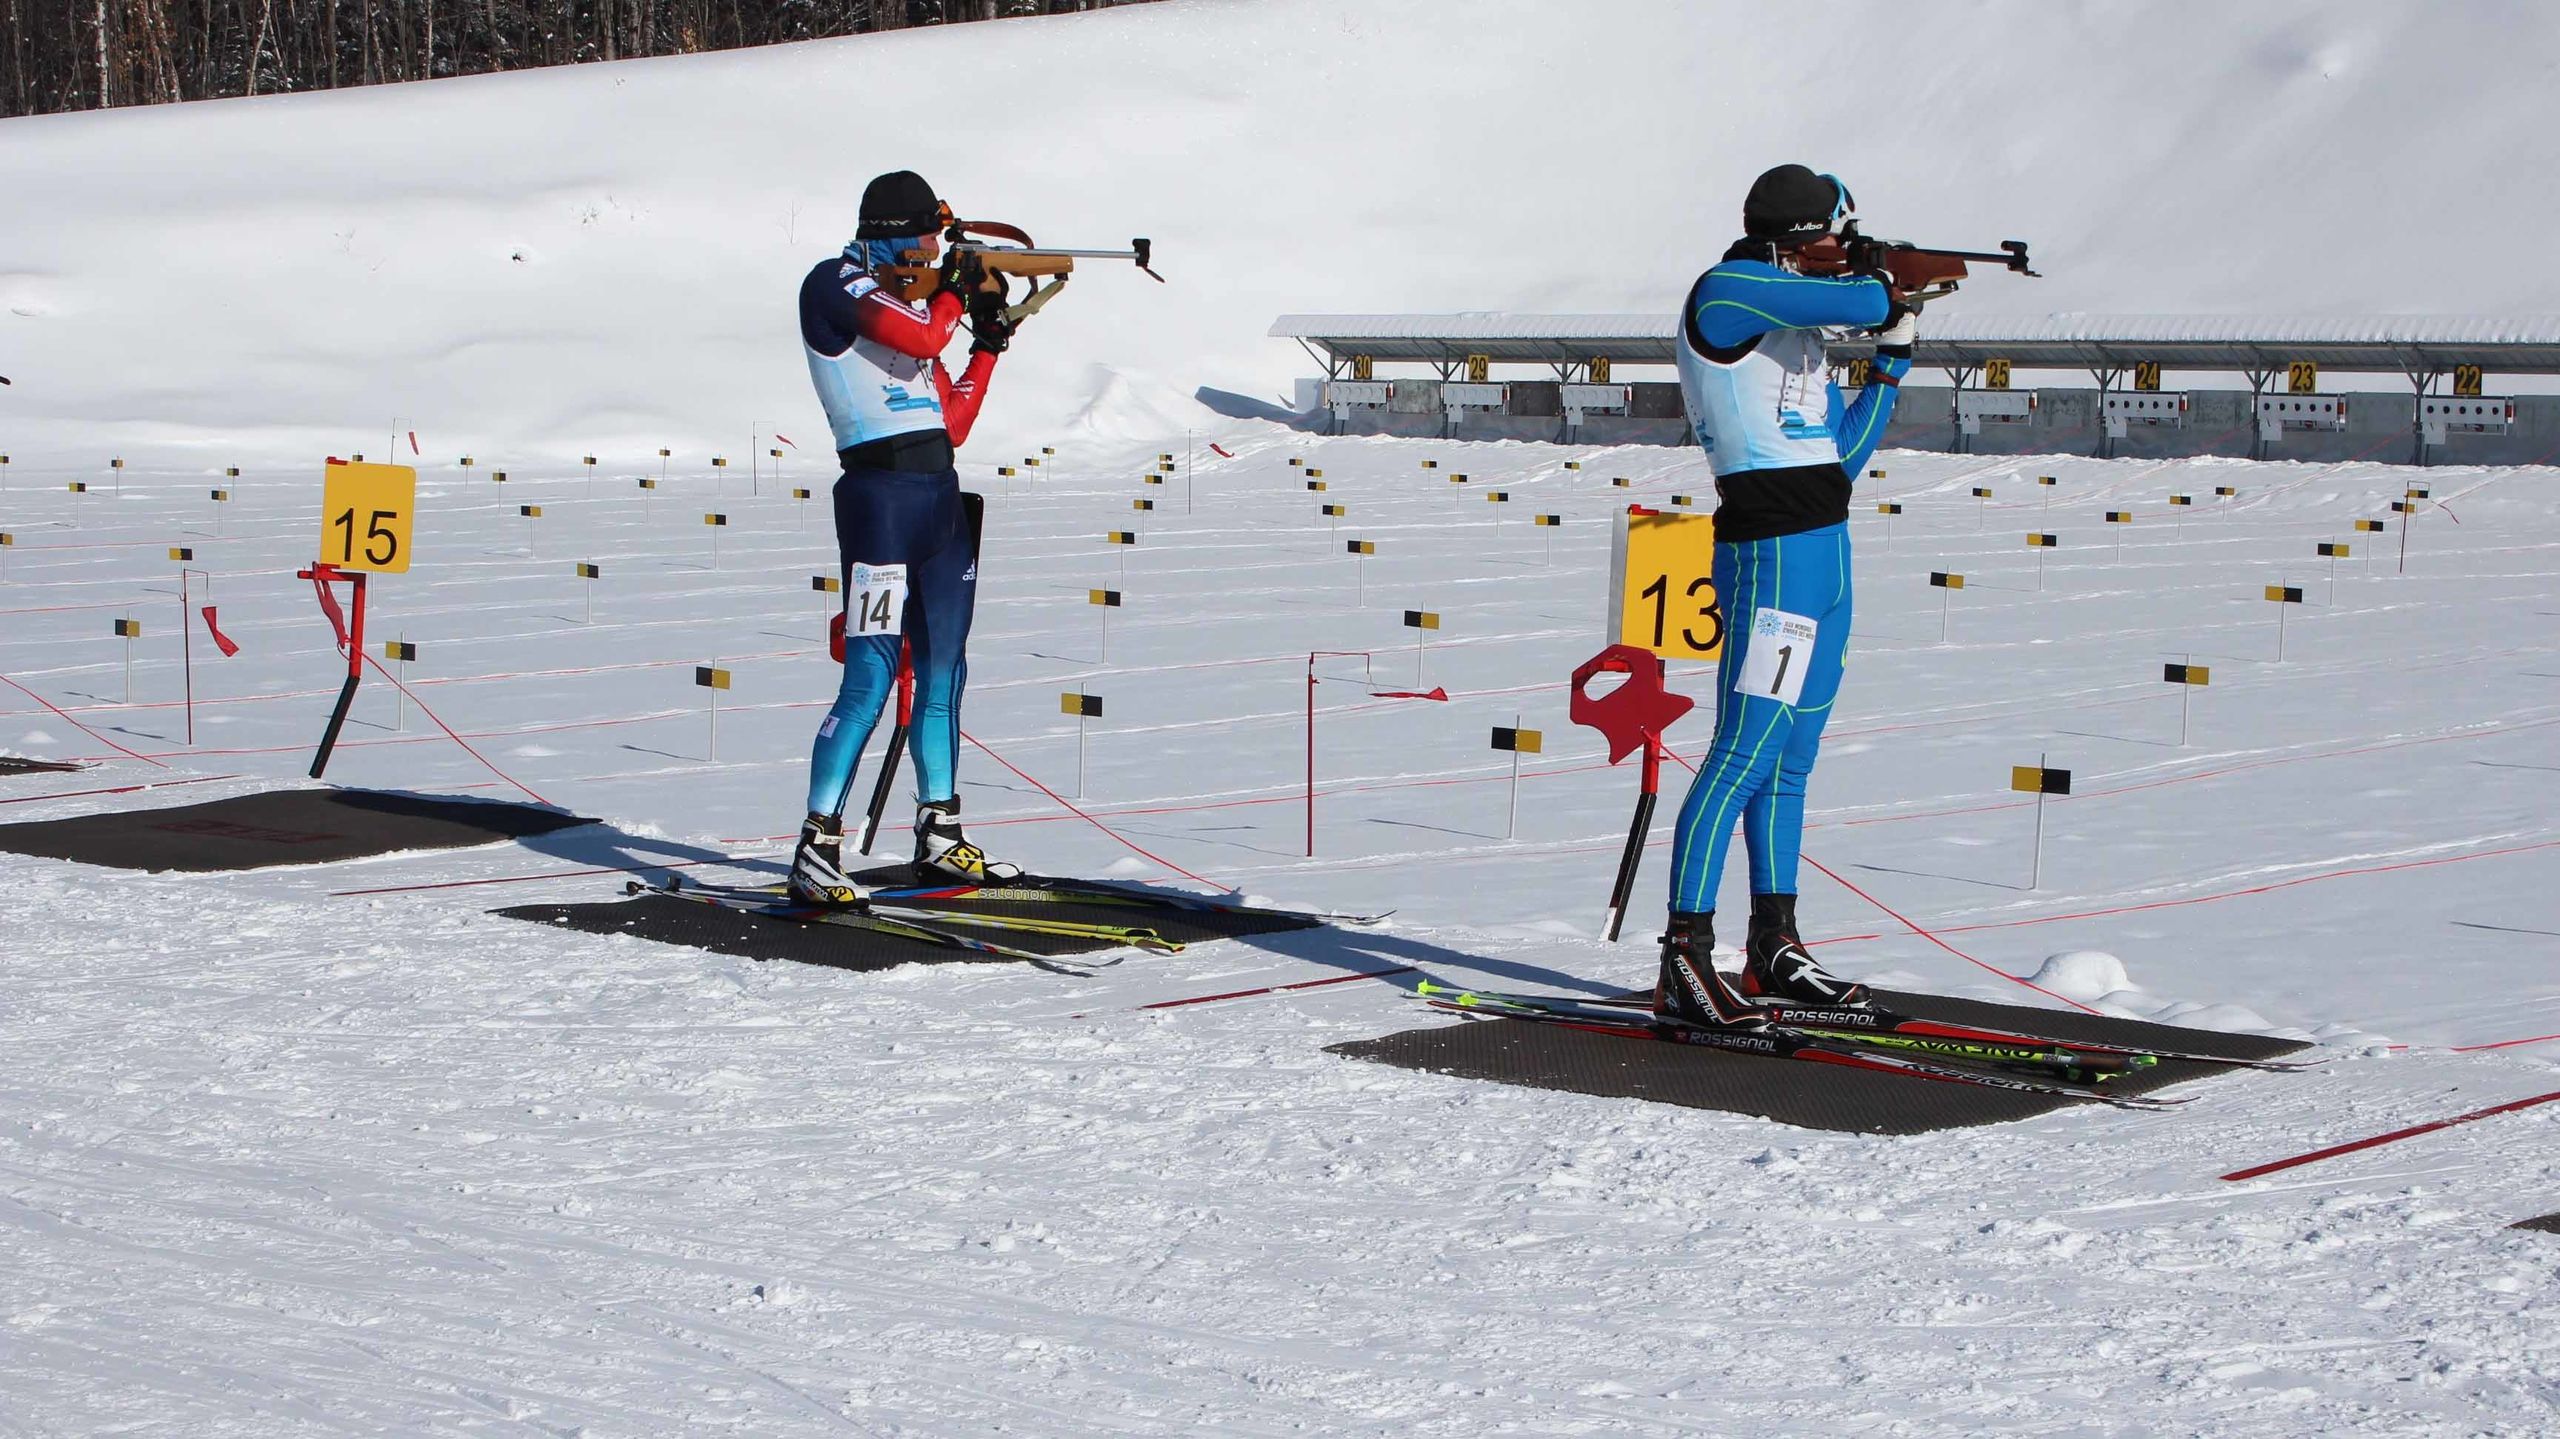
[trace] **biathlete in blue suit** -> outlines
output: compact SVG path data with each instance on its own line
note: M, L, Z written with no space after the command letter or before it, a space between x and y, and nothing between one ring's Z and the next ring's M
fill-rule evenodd
M1868 991L1824 972L1801 944L1794 911L1806 785L1840 684L1853 611L1847 506L1852 482L1883 434L1916 337L1915 309L1877 275L1806 273L1805 247L1834 234L1851 213L1851 197L1837 179L1789 164L1762 174L1744 202L1744 237L1694 284L1683 307L1678 363L1687 417L1715 473L1719 495L1711 575L1729 626L1717 677L1718 717L1713 743L1678 815L1656 1009L1691 1022L1758 1024L1760 1004L1861 1005ZM1713 918L1725 859L1735 824L1742 824L1750 864L1751 918L1739 982L1712 966ZM1826 330L1876 331L1871 381L1850 405L1826 376Z
M864 898L841 867L842 817L857 762L896 679L902 643L911 656L916 688L909 734L918 790L915 866L922 873L974 882L1014 877L1020 870L991 862L961 831L956 784L959 715L978 564L978 497L960 492L953 450L966 439L1011 330L1001 288L990 291L959 257L942 258L939 233L949 214L922 177L903 170L875 178L863 193L855 242L808 273L799 293L800 327L810 373L830 422L843 472L832 492L846 599L844 677L814 744L806 814L788 882L793 898L809 903L859 906ZM936 265L940 281L928 298L910 301L889 266ZM973 336L968 365L955 380L938 359L965 315Z

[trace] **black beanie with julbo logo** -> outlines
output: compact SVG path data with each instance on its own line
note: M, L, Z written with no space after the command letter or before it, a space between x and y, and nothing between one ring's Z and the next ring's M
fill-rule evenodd
M1765 171L1752 185L1743 204L1744 233L1750 239L1780 241L1817 238L1830 231L1836 218L1849 206L1845 192L1836 180L1797 164L1787 164Z
M941 228L941 205L931 186L915 172L902 170L877 176L865 189L860 206L856 239L866 241L922 236Z

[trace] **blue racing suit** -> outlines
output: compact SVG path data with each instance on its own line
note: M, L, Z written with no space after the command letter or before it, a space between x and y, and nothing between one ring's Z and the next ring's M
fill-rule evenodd
M1729 624L1717 674L1717 726L1712 746L1681 808L1673 840L1669 908L1684 912L1713 912L1734 823L1744 822L1753 894L1795 894L1806 785L1840 682L1853 612L1847 510L1852 475L1867 462L1883 433L1910 354L1880 347L1870 384L1847 406L1826 371L1823 329L1879 327L1892 310L1886 285L1872 277L1805 277L1769 263L1767 246L1745 242L1697 280L1684 304L1678 362L1687 417L1716 475L1719 498L1711 575Z
M945 289L925 303L904 302L882 287L874 271L913 241L861 241L810 271L800 294L800 324L813 382L834 430L842 472L832 494L847 604L855 600L855 566L903 566L906 597L892 624L885 612L868 624L848 624L840 690L814 742L807 808L816 815L842 815L859 758L894 683L904 643L917 682L909 735L919 802L955 799L960 702L966 679L965 646L974 607L979 529L976 496L960 493L952 452L968 436L997 356L975 350L962 377L954 381L938 359L965 309L960 297Z

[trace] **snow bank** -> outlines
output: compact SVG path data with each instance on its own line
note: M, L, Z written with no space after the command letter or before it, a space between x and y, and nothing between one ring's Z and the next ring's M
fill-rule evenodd
M1742 188L1766 164L1797 158L1841 171L1879 230L1968 242L2030 237L2050 279L1989 282L1955 314L2125 310L2498 313L2560 309L2560 282L2547 267L2428 263L2455 197L2476 197L2515 230L2548 228L2560 199L2512 178L2549 168L2542 71L2560 38L2560 13L2544 8L2280 2L2179 11L2097 4L1941 8L1923 24L1903 5L1762 6L1502 0L1463 5L1277 0L1252 5L1181 3L1083 16L346 92L5 121L0 229L0 431L20 457L162 450L210 462L360 448L398 417L416 422L430 456L733 451L759 422L809 442L819 426L790 323L797 276L845 238L863 181L893 165L920 168L965 211L1016 219L1054 243L1158 242L1167 287L1110 269L1082 277L1010 356L983 433L994 449L1057 435L1062 427L1209 424L1184 398L1201 383L1268 398L1307 362L1263 333L1275 314L1304 310L1658 311L1727 237ZM2424 204L2386 204L2366 176L2423 176Z

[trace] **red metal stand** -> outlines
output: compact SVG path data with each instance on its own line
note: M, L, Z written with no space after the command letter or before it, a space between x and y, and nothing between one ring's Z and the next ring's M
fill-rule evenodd
M362 571L345 571L324 562L315 562L309 569L297 571L295 577L312 580L321 607L336 632L339 647L347 662L348 672L308 774L314 779L321 777L332 754L360 682L364 659L363 648L368 576ZM351 592L349 607L343 612L331 587L338 583L348 584Z
M1658 797L1660 766L1665 749L1659 734L1695 705L1692 699L1665 691L1662 659L1650 651L1632 645L1612 645L1573 671L1569 718L1599 730L1609 744L1609 762L1614 765L1641 747L1640 791L1632 823L1613 884L1605 924L1605 936L1613 942L1618 939ZM1627 680L1605 695L1594 696L1587 692L1588 682L1601 673L1623 673Z

